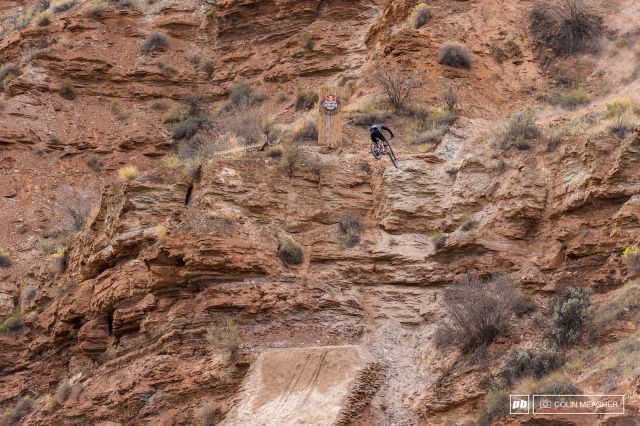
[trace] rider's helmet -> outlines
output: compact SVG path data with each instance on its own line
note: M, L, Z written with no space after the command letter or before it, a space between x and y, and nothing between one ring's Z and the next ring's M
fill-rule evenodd
M379 124L375 124L371 126L370 127L370 132L373 132L380 129L381 125Z

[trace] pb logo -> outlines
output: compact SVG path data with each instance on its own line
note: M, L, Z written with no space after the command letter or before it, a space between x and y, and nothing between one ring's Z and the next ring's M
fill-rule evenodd
M510 414L529 414L530 405L529 402L529 395L510 395Z

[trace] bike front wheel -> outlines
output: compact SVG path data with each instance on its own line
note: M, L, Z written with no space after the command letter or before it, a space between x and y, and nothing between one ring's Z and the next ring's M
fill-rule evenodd
M394 166L397 168L398 168L397 162L396 161L396 157L389 143L387 142L385 142L385 148L386 152Z
M379 150L375 143L371 142L370 147L373 157L379 160L381 158L382 154Z

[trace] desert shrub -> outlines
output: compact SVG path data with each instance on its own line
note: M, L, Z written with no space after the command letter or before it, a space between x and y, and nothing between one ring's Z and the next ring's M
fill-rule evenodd
M283 103L288 100L288 95L283 91L279 91L276 93L275 100L278 103Z
M502 63L507 59L520 57L522 56L522 52L519 46L512 40L508 40L502 45L496 42L493 42L489 44L490 53L498 63Z
M561 1L543 0L535 3L530 15L532 34L539 44L550 49L557 55L569 55L575 53L589 51L597 46L596 42L604 32L603 19L589 5L586 0L565 0Z
M209 61L206 61L202 68L205 73L205 74L209 79L213 76L215 69L213 62Z
M581 106L588 104L591 100L590 94L583 89L575 89L563 92L562 92L552 96L550 100L552 104L561 106L562 108L569 109L575 109Z
M508 391L503 389L494 389L486 395L484 404L480 412L478 420L479 425L484 426L489 426L495 420L509 415L510 396Z
M232 87L229 96L229 102L234 106L238 106L243 103L249 103L250 105L253 95L253 90L249 84L245 82L240 82Z
M478 224L478 221L471 219L466 221L461 225L460 229L465 232L468 232L474 229L475 229Z
M424 131L417 132L410 135L408 139L409 144L414 145L435 145L439 144L442 138L446 132L446 129L438 128L436 129L431 129Z
M381 66L375 75L375 79L382 88L391 104L396 111L405 111L410 100L415 90L420 87L420 83L415 77L407 75L398 69L390 69L385 66Z
M537 124L535 113L531 110L527 110L525 111L514 114L509 121L505 130L500 137L500 146L504 149L515 146L523 150L527 143L526 141L537 138L541 136L541 131Z
M505 363L500 375L507 386L511 386L515 380L524 377L532 377L539 379L562 366L565 361L564 355L554 346L546 345L536 348L524 349L520 350L513 348L508 352Z
M289 177L292 177L294 172L295 168L301 159L302 155L298 144L292 141L289 141L283 144L281 163L282 167Z
M511 281L498 277L486 280L468 276L463 281L451 285L444 292L443 299L446 318L439 326L436 333L436 343L440 346L456 346L464 353L470 353L477 349L488 345L497 337L507 330L510 320L513 315L516 289Z
M295 140L317 140L318 136L317 120L313 117L309 116L301 120L297 121L294 125L292 130L292 134Z
M373 103L366 103L361 105L349 108L346 112L346 118L349 123L358 126L370 126L374 124L382 122L391 116L390 112L380 108Z
M624 261L629 267L636 276L640 275L640 246L636 243L627 247L623 252L622 257Z
M283 240L278 248L278 255L282 262L288 265L298 265L302 263L304 258L303 251L299 244L291 237L288 237Z
M217 349L227 354L232 360L236 357L242 341L240 330L238 325L232 319L226 319L222 324L210 326L207 330L207 334L206 336L209 343Z
M98 172L102 170L103 166L103 164L99 158L95 156L91 156L93 157L88 158L86 162L86 163L90 169L91 168L93 171Z
M607 130L616 137L620 139L624 139L628 133L634 129L634 122L633 118L628 114L625 114L614 117L607 126Z
M52 19L52 13L48 11L44 11L39 14L36 19L37 24L42 27L46 26L50 24Z
M32 20L35 16L40 10L36 5L31 5L25 9L21 15L16 19L16 27L19 29L25 28Z
M604 113L604 118L613 118L618 117L629 114L629 115L637 113L638 109L637 105L631 100L627 98L615 98L605 103L605 107L606 109Z
M61 85L59 89L59 94L64 98L68 100L73 100L77 97L76 92L74 84L72 80L68 78L65 78L61 83Z
M414 8L411 14L411 24L414 28L418 29L425 25L431 20L432 16L432 9L428 4L424 3L418 3Z
M174 128L172 132L172 138L177 141L184 139L189 139L196 135L200 128L202 124L202 120L198 117L190 117L185 120L178 123Z
M129 181L133 179L138 175L138 168L132 165L125 165L118 170L118 177L123 181Z
M532 387L529 391L534 394L543 395L578 395L582 393L581 389L574 384L570 378L561 373L554 373L538 382L534 383ZM550 397L551 401L563 398L561 397Z
M282 157L282 149L279 147L272 147L267 150L267 155L271 158L273 158L278 159Z
M220 409L215 406L211 404L204 404L195 410L195 415L198 426L212 426L218 423L221 413Z
M549 301L548 312L552 322L552 327L550 333L552 337L559 345L566 346L571 345L577 341L583 328L590 323L592 316L592 311L589 294L588 290L582 287L567 287L555 296Z
M59 274L64 272L66 266L65 259L66 247L63 246L59 247L53 252L46 257L46 259L49 263L50 271L54 274Z
M304 48L308 50L309 50L313 49L314 45L313 34L307 31L303 31L300 35L300 45Z
M515 299L514 308L514 314L519 318L525 317L524 316L533 312L536 310L536 305L532 297L524 293L518 292Z
M18 64L12 63L4 63L0 68L0 89L4 89L4 88L11 80L19 75L21 70Z
M295 107L296 111L304 110L308 110L312 109L319 99L319 95L315 92L311 90L303 90L298 92L296 96Z
M14 334L18 333L22 330L24 326L24 322L22 314L19 308L13 308L9 314L0 324L0 333L7 334Z
M170 155L163 157L160 161L160 163L163 167L174 168L183 164L182 160L177 156L175 155Z
M360 241L360 235L363 230L363 225L361 217L346 217L341 219L339 223L339 228L341 233L345 239L345 245L349 248L356 246Z
M121 105L117 103L113 103L111 106L111 110L114 115L118 120L123 121L127 119L132 114L131 110L125 108Z
M457 87L453 84L448 84L447 87L443 93L442 98L443 102L445 106L448 111L456 111L458 104L458 96Z
M0 268L5 268L10 267L12 263L10 255L8 251L0 250Z
M458 42L447 42L439 49L439 63L456 68L463 68L467 69L471 67L472 58L471 53L467 47L463 44Z
M168 46L168 38L166 35L156 32L151 32L147 37L143 43L140 48L140 53L144 55L148 55L156 51L166 49Z
M51 409L56 409L62 405L70 396L72 391L72 387L67 380L62 380L58 385L53 396L49 400L49 405Z
M51 4L53 12L56 13L60 13L66 11L70 9L76 4L76 0L53 0L52 4Z
M442 232L443 231L438 231L433 234L430 237L434 245L435 250L438 251L442 249L446 244L447 238L448 240L448 236L447 234Z
M4 422L9 426L18 425L22 419L33 410L33 402L31 398L27 397L23 397L17 401L16 405L5 412L4 417Z
M156 65L160 71L163 76L169 77L175 74L176 74L176 69L171 66L164 61L160 59L156 61Z

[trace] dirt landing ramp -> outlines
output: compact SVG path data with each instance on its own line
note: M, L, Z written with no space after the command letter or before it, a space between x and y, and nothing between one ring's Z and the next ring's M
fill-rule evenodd
M328 347L294 348L270 351L261 354L251 368L245 379L239 401L221 424L228 426L247 425L255 426L278 425L341 425L358 416L365 407L383 379L380 368L359 346L333 346Z

